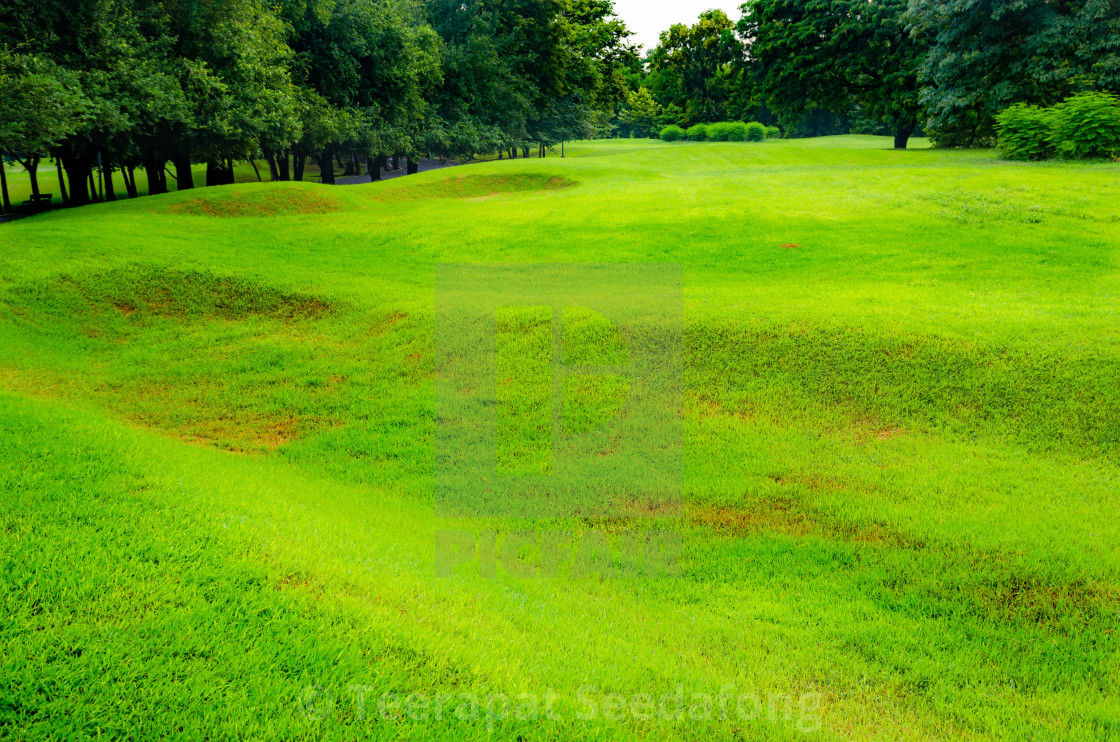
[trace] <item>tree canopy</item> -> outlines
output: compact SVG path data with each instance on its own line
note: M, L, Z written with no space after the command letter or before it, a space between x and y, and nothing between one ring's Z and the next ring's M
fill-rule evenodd
M231 182L234 162L264 157L273 179L303 178L306 160L317 162L324 182L333 182L336 160L350 170L382 164L391 157L470 157L481 152L542 146L603 132L627 96L637 54L610 0L285 0L275 4L257 0L105 0L99 2L0 0L0 70L6 95L0 105L0 151L31 165L47 155L60 161L69 182L65 197L76 205L99 195L95 172L113 198L111 172L119 170L131 195L135 195L134 169L144 167L151 194L167 190L170 175L180 189L194 187L192 164L207 164L207 185Z

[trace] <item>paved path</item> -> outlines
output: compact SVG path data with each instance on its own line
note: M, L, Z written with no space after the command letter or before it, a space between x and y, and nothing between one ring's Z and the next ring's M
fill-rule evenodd
M461 165L460 161L452 160L435 160L426 158L419 161L419 172L423 172ZM336 176L336 185L349 185L370 183L372 179L368 174L363 176L340 177ZM403 176L407 174L406 166L407 158L401 158L401 168L397 170L387 170L382 172L381 179L384 180Z

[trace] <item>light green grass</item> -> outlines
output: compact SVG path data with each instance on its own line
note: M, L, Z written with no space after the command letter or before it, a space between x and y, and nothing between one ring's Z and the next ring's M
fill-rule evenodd
M15 738L234 738L1055 740L1120 738L1120 530L1115 516L1120 499L1120 165L1012 164L978 151L894 150L880 137L718 144L619 140L569 145L568 157L483 163L357 187L248 183L50 213L0 226L0 603L0 731ZM468 263L675 263L684 267L682 503L656 524L684 537L681 577L605 579L573 562L549 579L468 565L437 570L436 532L468 525L435 517L435 264ZM506 431L497 448L505 470L545 472L546 397L536 373L548 341L534 310L503 310L496 384ZM557 718L524 721L495 714L421 722L375 709L381 693L540 695L552 690ZM687 694L684 720L580 719L580 695L673 693L679 682ZM756 720L688 719L689 695L734 692L795 701L792 715L764 710ZM573 517L539 523L485 521L503 534L530 529L618 547L638 519ZM591 428L614 411L617 384L574 389L573 424ZM308 686L324 686L339 698L331 712L309 720L298 701ZM371 686L364 720L346 688ZM619 301L641 305L641 286L617 286Z

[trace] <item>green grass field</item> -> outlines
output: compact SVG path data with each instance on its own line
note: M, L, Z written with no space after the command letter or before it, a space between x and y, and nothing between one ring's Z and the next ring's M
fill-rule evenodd
M248 183L54 212L0 226L0 595L0 736L21 739L545 739L1095 740L1120 738L1120 164L1008 164L983 151L891 150L887 138L842 137L744 144L676 144L620 140L568 145L568 157L483 163L358 187ZM609 518L574 507L542 520L446 518L439 505L439 395L449 387L436 320L438 264L677 264L682 272L679 500L663 512L629 491L645 464L632 456L595 492L613 503ZM550 474L549 316L531 303L498 311L496 388L499 475ZM680 536L679 575L646 575L628 560L626 539L645 528ZM592 430L615 417L618 384L561 390L573 425ZM583 363L614 364L625 353L591 315L563 314L564 336L584 343ZM563 563L550 573L517 538L526 533L561 535ZM647 289L619 281L587 288L640 311ZM477 530L478 561L448 559L441 538ZM668 329L634 313L621 335L662 338ZM615 550L617 575L605 575L581 543ZM470 410L472 389L450 387Z

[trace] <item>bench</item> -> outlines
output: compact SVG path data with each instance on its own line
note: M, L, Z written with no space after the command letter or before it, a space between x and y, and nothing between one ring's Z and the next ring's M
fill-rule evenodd
M53 194L44 194L43 193L32 197L22 203L22 206L26 207L30 210L37 211L50 208Z

